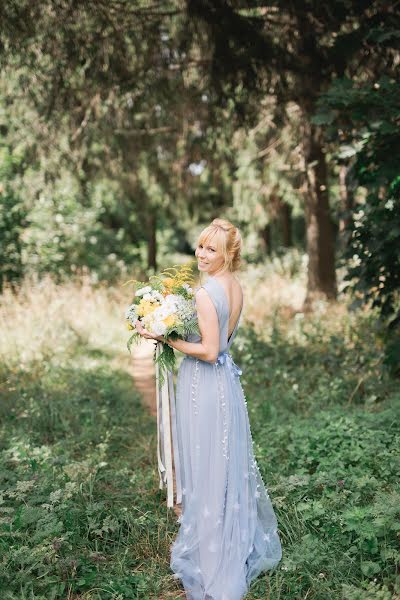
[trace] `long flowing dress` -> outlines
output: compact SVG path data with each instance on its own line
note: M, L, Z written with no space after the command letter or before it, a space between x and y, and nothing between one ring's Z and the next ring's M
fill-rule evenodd
M228 340L229 306L224 288L217 278L210 277L204 286L214 305L219 319L220 350L217 362L213 364L188 356L183 359L177 376L176 395L177 436L182 482L182 509L179 532L171 548L170 566L176 578L181 580L189 600L240 600L246 595L251 581L263 571L273 569L281 560L282 552L275 514L255 459L246 403L240 381L240 369L235 365L229 352L237 331L240 316ZM200 342L199 336L191 336L188 341Z

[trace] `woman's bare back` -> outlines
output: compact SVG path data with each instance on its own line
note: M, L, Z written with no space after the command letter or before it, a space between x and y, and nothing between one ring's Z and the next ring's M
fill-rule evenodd
M233 275L216 278L223 287L228 301L229 307L228 339L232 334L241 313L243 302L243 293L242 288L238 280Z

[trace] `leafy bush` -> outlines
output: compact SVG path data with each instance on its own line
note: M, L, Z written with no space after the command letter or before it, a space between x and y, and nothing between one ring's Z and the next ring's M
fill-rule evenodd
M27 211L23 202L11 185L12 180L21 167L22 158L16 154L12 154L6 146L0 147L0 262L0 292L6 282L14 284L22 277L24 270L22 255L24 245L23 236L24 229L27 224Z
M347 273L348 288L354 292L357 305L367 304L377 308L380 312L386 340L386 362L394 373L400 374L400 345L399 341L400 319L400 260L397 248L400 243L400 172L397 158L400 150L400 138L398 125L399 103L399 85L397 80L388 76L380 77L373 75L370 81L355 82L345 78L336 80L327 92L321 96L319 103L320 110L315 119L327 126L327 133L331 140L340 144L336 159L351 166L351 172L357 186L363 186L367 192L366 201L356 198L353 218L349 220L347 235L349 240L343 257ZM396 46L397 36L396 31L390 31L384 36L380 30L372 30L368 40L382 49Z

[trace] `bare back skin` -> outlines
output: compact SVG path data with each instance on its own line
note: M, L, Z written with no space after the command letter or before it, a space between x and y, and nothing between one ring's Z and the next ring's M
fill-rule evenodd
M235 327L240 315L243 302L243 292L240 284L236 277L230 274L226 274L219 277L215 277L223 287L229 304L229 315L228 338L230 337Z

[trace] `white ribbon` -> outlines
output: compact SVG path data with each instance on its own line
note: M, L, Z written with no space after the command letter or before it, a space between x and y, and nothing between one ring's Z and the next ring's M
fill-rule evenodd
M173 507L174 503L174 492L173 465L175 469L176 493L176 504L182 503L182 496L180 466L177 437L176 410L173 377L170 371L166 374L162 385L160 380L159 363L156 363L156 391L157 413L157 455L159 479L159 486L162 490L165 484L167 488L167 507ZM162 351L162 343L157 341L156 352L156 359Z

